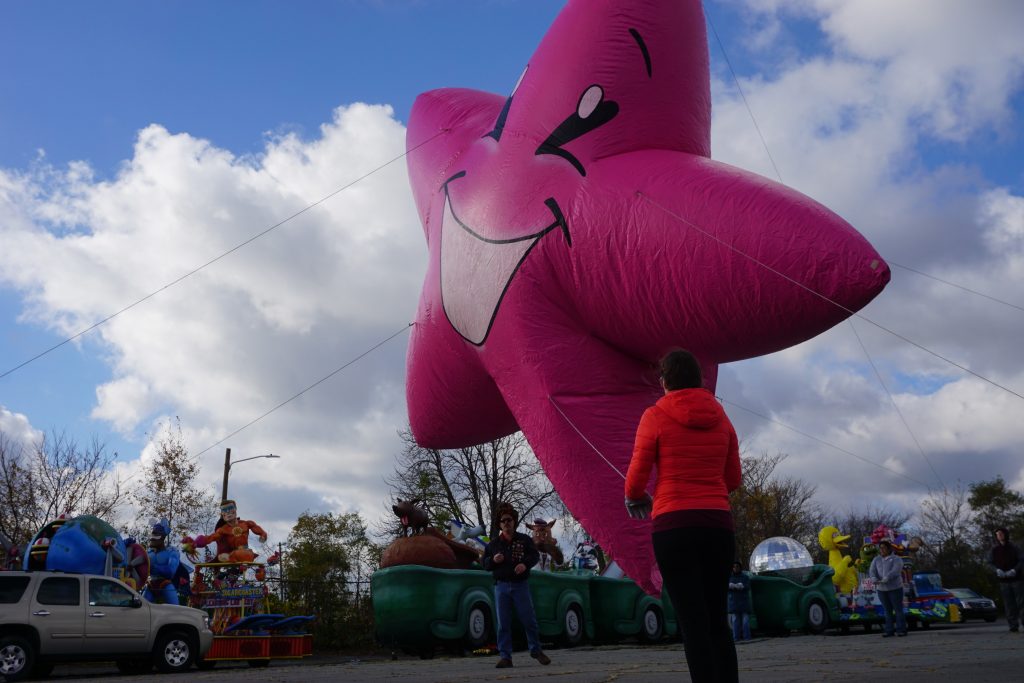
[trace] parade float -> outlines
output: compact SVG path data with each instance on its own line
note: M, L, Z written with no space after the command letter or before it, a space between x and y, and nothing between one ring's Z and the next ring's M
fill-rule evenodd
M494 577L474 561L460 569L454 565L455 558L468 555L479 560L482 550L476 541L456 532L450 539L428 526L425 511L399 503L392 509L402 522L403 532L383 551L381 568L370 578L377 640L383 647L431 658L438 647L459 651L478 651L495 643ZM536 543L548 557L531 572L529 586L542 640L570 647L586 642L610 643L634 637L642 642L655 642L679 632L674 613L666 598L650 597L635 582L623 577L614 564L601 575L593 542L581 542L572 556L565 558L551 532L552 522L537 520L530 527ZM514 639L526 640L519 627L515 626ZM417 527L406 527L410 519L418 520ZM456 522L448 528L456 530L466 526ZM451 546L462 546L453 553Z
M24 571L50 571L108 576L121 581L151 603L185 605L206 611L214 636L213 645L197 663L198 668L211 668L219 661L246 661L252 666L265 666L275 659L297 659L312 655L311 616L291 616L269 612L266 568L280 560L275 555L262 562L249 546L250 530L265 542L267 534L254 522L238 519L234 501L225 501L221 508L221 520L211 534L182 538L184 555L169 541L170 525L166 519L151 519L148 550L133 538L124 539L109 523L95 516L62 516L43 525L30 541L21 564ZM206 561L199 561L198 550L208 548Z
M267 611L269 593L265 567L275 565L281 559L275 555L264 561L257 561L258 556L249 546L250 531L255 533L261 542L266 542L266 532L255 522L238 518L236 502L228 499L220 504L221 519L211 534L182 538L185 554L196 560L190 588L189 605L206 611L210 616L210 627L214 634L213 645L196 666L207 670L221 661L246 661L252 667L268 666L274 659L300 659L312 655L312 635L308 632L313 616L289 616ZM206 549L204 561L198 561L198 549Z
M792 630L801 630L818 634L840 621L840 612L833 584L834 568L828 565L815 564L806 548L796 540L786 537L773 537L763 541L755 547L750 559L750 601L753 611L750 620L751 630L757 630L767 634L787 634Z
M917 566L917 554L922 542L917 538L908 539L904 534L881 523L870 535L863 538L858 559L855 563L847 556L837 560L856 580L845 580L836 593L840 615L838 625L844 633L854 626L861 626L868 631L884 622L883 609L873 582L868 575L871 561L877 553L878 544L884 540L890 542L894 553L903 561L904 610L909 628L927 628L934 623L955 623L959 621L959 603L957 597L942 587L941 577L937 572L924 570ZM831 565L835 539L846 540L849 536L842 536L835 527L825 527L818 539L829 552Z

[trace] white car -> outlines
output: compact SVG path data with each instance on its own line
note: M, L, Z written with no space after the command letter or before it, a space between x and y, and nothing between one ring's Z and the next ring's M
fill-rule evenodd
M8 682L47 676L57 661L113 660L123 673L142 673L155 667L164 672L181 672L189 669L212 645L213 637L206 612L188 607L150 603L122 582L107 576L45 572L12 572L0 572L0 672Z

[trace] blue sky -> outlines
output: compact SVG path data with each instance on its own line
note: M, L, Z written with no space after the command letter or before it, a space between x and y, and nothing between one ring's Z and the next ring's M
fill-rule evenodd
M310 3L66 3L17 1L0 4L0 85L0 373L164 284L402 152L408 111L418 92L453 85L506 93L564 2L545 1L351 1ZM1016 2L906 2L882 12L868 0L726 0L705 3L784 181L847 217L887 258L1024 306L1024 137L1024 49L1012 28L1024 25L1024 14ZM91 334L0 380L0 428L65 429L85 444L95 434L121 456L124 476L132 474L156 425L179 415L192 451L207 447L386 337L412 318L426 257L401 162ZM853 506L857 490L872 490L895 505L919 501L931 472L892 407L894 399L946 483L998 474L1024 487L1016 449L1021 440L1020 399L969 376L865 323L854 323L895 397L890 400L846 325L787 352L722 368L719 394L775 419L774 424L740 411L732 415L750 453L786 451L788 472L813 480L824 499ZM272 451L285 457L237 472L252 501L271 497L279 529L306 507L379 513L404 417L404 336L203 457L204 476L215 486L225 444L241 456ZM896 269L891 286L864 314L1020 393L1024 388L1018 356L1024 313ZM714 98L713 157L770 176L775 175L714 38L710 33ZM779 425L798 428L899 471L917 482L850 460Z

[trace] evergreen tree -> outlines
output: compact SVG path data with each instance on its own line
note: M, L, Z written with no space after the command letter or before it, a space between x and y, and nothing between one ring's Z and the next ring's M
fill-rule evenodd
M365 525L359 514L311 513L307 511L300 516L288 537L281 567L286 609L295 614L315 615L317 626L314 633L318 647L343 648L372 642L372 606L369 599L369 581L371 573L378 568L381 549L367 538Z

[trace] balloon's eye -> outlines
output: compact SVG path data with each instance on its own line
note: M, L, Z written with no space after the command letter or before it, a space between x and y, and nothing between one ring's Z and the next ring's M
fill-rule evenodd
M578 116L582 119L587 119L597 108L603 98L603 90L598 85L593 85L584 92L580 99L577 109Z
M575 112L563 121L536 150L536 155L550 154L562 157L571 163L581 175L586 176L585 169L577 157L564 148L566 144L610 121L618 113L618 106L616 102L605 101L603 88L595 84L586 88L580 97Z

